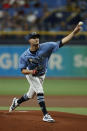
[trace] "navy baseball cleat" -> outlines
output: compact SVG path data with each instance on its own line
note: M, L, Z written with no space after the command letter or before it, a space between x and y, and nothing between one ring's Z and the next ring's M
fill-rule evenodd
M47 114L43 117L43 121L48 122L55 122L55 120L48 114Z
M20 105L17 103L17 100L19 99L15 98L14 98L11 105L9 109L9 112L11 112L18 106Z

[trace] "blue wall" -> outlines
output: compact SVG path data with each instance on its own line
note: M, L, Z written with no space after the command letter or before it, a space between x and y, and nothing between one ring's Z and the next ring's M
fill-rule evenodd
M70 47L72 46L69 46L61 48L57 52L53 53L50 59L48 67L47 76L52 77L87 77L87 47L85 46L76 46ZM23 76L18 68L18 63L19 57L27 48L28 47L22 46L0 46L0 76Z

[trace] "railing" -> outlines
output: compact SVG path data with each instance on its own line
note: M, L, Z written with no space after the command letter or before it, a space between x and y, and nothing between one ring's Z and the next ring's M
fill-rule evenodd
M0 31L0 35L26 35L32 32L33 31L8 31L10 32L4 31ZM68 34L72 32L70 31L63 31L57 32L49 31L51 32L47 31L36 31L41 35L68 35ZM81 32L77 35L83 35L87 36L87 32L85 31L86 32Z

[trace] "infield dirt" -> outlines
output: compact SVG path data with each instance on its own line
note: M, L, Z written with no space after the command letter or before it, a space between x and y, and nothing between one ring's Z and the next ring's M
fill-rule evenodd
M78 115L66 113L54 112L50 112L50 113L52 116L56 121L55 123L51 123L43 122L42 119L42 115L41 111L26 111L26 112L24 111L20 112L16 111L16 112L9 113L6 111L0 111L0 131L87 131L87 116L82 115Z
M87 96L45 96L46 103L47 107L87 107ZM0 96L0 106L10 106L14 97L20 98L22 96L16 96L18 95L14 96L10 96L12 95L7 96L9 95L3 96L4 95ZM30 107L40 107L38 105L36 95L34 99L30 99L30 100L25 102L20 105L23 106L27 107L25 106Z
M10 113L7 111L0 111L0 131L87 131L87 116L83 115L79 115L67 113L59 112L49 112L56 121L55 123L51 123L43 122L42 119L43 115L42 115L41 111L17 111ZM87 96L46 96L46 101L47 107L60 107L58 106L65 107L87 107ZM11 103L14 96L0 96L0 106L10 106ZM37 107L38 105L36 99L36 98L32 100L24 103L21 105L24 106ZM21 96L15 96L19 98Z

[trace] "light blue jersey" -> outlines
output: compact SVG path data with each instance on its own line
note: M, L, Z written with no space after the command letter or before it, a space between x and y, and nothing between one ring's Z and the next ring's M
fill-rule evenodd
M42 75L40 74L45 74L47 70L48 62L49 59L52 53L53 52L59 49L59 46L61 42L59 41L57 42L46 42L39 45L39 49L37 51L33 53L28 49L20 56L19 63L19 68L21 69L25 69L23 68L31 70L35 69L38 65L41 65L43 67L41 71L41 72L38 73L38 76Z

